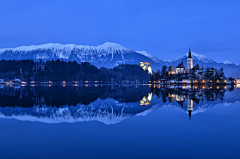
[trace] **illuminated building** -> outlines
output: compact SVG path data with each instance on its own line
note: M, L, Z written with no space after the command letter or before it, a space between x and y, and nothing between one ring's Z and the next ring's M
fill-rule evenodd
M142 67L144 71L147 70L148 70L148 73L151 74L152 74L152 69L149 63L147 62L140 62L140 67Z
M176 74L184 74L186 69L184 65L183 64L183 60L176 68Z
M171 75L176 73L174 66L169 66L168 73L168 75Z
M193 60L191 55L191 51L189 47L189 52L187 62L187 72L190 73L190 72L193 67Z

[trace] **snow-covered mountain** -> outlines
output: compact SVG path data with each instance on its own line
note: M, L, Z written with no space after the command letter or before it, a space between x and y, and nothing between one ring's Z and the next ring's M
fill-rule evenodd
M114 67L120 64L126 64L124 63L133 64L137 64L141 61L149 62L154 70L161 70L162 65L171 66L177 66L182 60L186 66L187 59L188 55L187 53L179 57L174 60L166 60L160 59L150 54L145 51L135 51L127 48L119 44L111 42L107 42L98 46L87 46L83 45L67 44L51 43L39 45L23 46L15 48L10 48L0 49L0 59L4 59L6 60L11 59L15 59L19 60L24 59L33 59L54 60L59 59L67 61L88 62L98 67ZM202 54L198 54L193 52L192 54L194 67L197 63L205 68L207 67L224 68L226 76L239 77L240 75L240 66L226 61L223 63L218 63Z
M226 60L222 63L228 65L233 64L237 66L239 65L234 63L233 63L227 60Z
M20 107L22 106L14 107L0 107L0 118L11 119L13 118L24 121L35 121L47 123L60 123L65 122L70 123L79 122L94 121L98 121L103 123L107 125L115 124L120 122L137 114L143 112L152 106L147 106L143 107L137 103L119 103L118 101L111 99L107 100L98 100L93 102L86 106L86 105L79 104L75 106L64 106L59 108L53 107L48 107L46 106L40 107L36 105L33 107Z
M36 105L32 107L20 107L22 106L12 107L7 106L3 107L0 107L0 118L7 119L15 119L23 121L27 121L49 123L69 123L82 122L97 121L109 125L116 124L122 122L122 121L134 116L145 116L154 111L160 108L167 107L175 107L180 111L188 114L187 105L185 101L183 106L179 105L177 102L173 103L168 102L164 104L160 98L154 97L153 101L150 102L150 105L146 106L142 106L137 103L121 103L113 99L100 100L100 99L91 103L88 105L77 104L76 106L65 106L57 108L58 107L38 106ZM224 102L219 99L214 101L204 101L198 104L194 103L192 114L204 112L208 109L216 105L222 104L228 106L239 101L239 92L231 93L224 97Z
M169 62L169 60L160 59L152 55L145 51L136 51L136 52L145 56L149 58L154 61L154 62L159 63Z
M124 47L118 44L110 42L107 42L103 44L98 46L89 46L70 44L64 44L66 45L56 43L52 43L40 45L23 46L15 48L10 48L0 49L0 58L3 59L39 59L48 60L57 59L68 60L73 61L74 60L78 62L85 62L85 61L98 66L113 67L119 64L126 63L137 64L141 61L146 61L151 63L155 63L151 59L130 49Z

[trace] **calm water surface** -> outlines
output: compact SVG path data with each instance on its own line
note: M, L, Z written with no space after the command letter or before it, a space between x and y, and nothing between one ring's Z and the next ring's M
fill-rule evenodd
M36 86L32 85L26 86L10 86L0 85L0 150L1 158L240 158L240 106L239 102L240 98L240 89L228 86L214 86L210 87L202 86L189 87L185 86L177 88L176 86L166 87L143 85L64 85Z

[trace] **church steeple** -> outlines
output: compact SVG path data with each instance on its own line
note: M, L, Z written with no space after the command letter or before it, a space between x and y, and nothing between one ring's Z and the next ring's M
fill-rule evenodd
M193 111L189 110L188 109L189 116L189 120L191 120L191 112Z
M192 58L191 53L190 46L189 49L188 58Z

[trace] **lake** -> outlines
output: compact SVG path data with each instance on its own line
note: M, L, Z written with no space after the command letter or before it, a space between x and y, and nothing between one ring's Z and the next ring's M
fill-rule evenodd
M1 135L0 150L1 158L119 158L240 158L240 153L239 149L240 145L240 90L234 86L180 86L140 85L78 85L73 85L0 85L0 137Z

